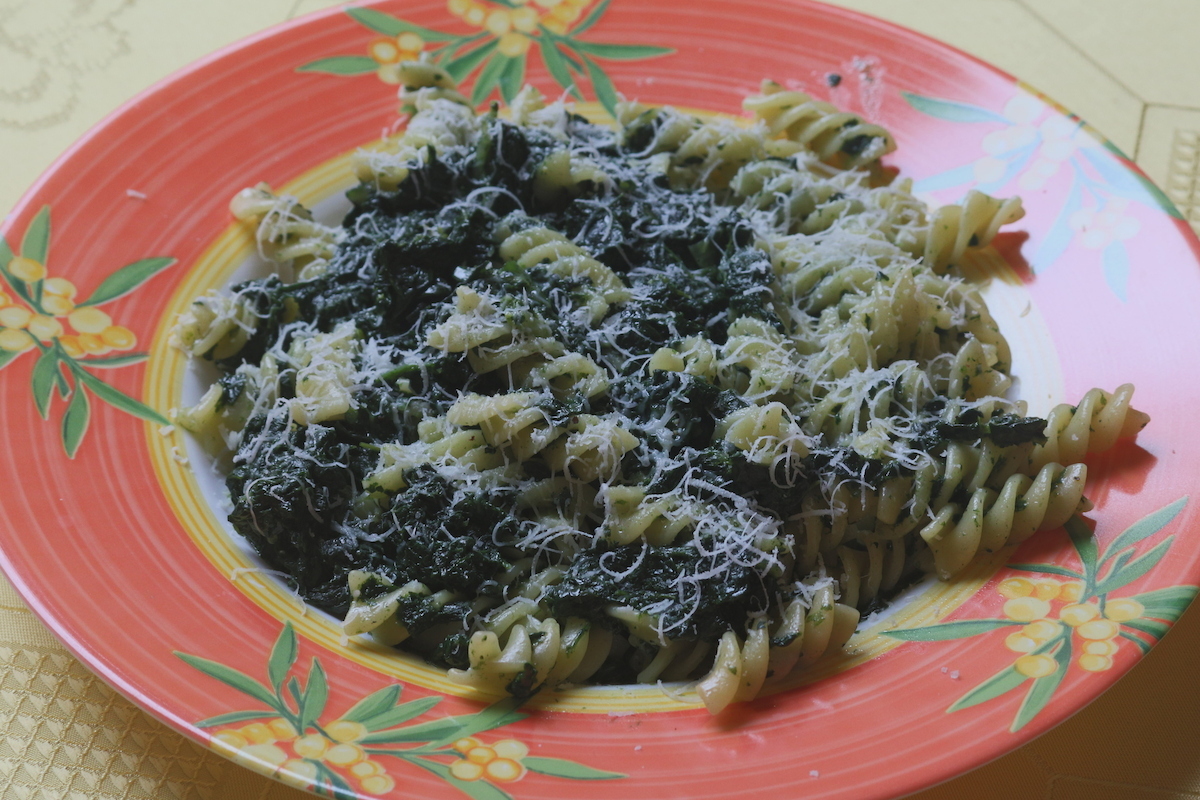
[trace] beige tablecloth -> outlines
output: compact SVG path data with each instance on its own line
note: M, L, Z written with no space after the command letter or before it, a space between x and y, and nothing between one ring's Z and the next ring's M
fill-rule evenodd
M839 4L884 17L949 42L1018 76L1084 117L1133 157L1198 227L1200 217L1200 1L1185 0L837 0ZM158 79L225 44L279 22L338 3L327 0L0 0L0 210L8 209L62 150L110 110ZM0 798L40 798L294 800L308 796L238 767L165 728L106 687L63 649L0 577ZM921 800L1025 798L1044 800L1168 800L1200 797L1200 692L1195 690L1195 665L1200 663L1200 613L1191 611L1153 652L1111 691L1059 728L1000 760L918 796Z

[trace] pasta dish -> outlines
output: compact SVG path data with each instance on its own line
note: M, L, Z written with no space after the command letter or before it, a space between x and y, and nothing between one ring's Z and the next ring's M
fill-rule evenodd
M429 64L402 67L411 118L402 134L357 158L351 210L339 226L324 226L308 209L260 184L231 203L279 274L198 298L173 332L176 345L216 365L221 375L199 402L176 416L225 467L235 530L309 602L344 619L345 633L396 645L444 666L459 684L523 697L562 684L688 682L713 713L843 646L866 613L929 573L950 580L978 556L1018 542L1087 509L1084 457L1138 431L1148 419L1130 407L1132 387L1094 391L1042 419L1011 398L1010 348L974 285L956 267L1023 214L1020 201L970 192L961 204L930 210L879 163L896 146L885 129L772 82L744 101L751 124L626 103L614 128L596 125L526 87L507 111L476 114L444 73Z

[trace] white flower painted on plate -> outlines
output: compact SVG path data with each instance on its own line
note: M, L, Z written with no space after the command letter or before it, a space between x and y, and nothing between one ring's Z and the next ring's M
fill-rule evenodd
M1077 150L1095 145L1095 141L1084 130L1081 122L1065 117L1056 115L1048 118L1038 127L1041 141L1037 159L1020 177L1019 184L1022 189L1032 191L1042 188L1050 177L1056 173L1062 163L1068 160Z
M1042 115L1048 108L1045 104L1034 96L1026 93L1021 93L1009 100L1004 109L1004 116L1016 125L1030 125Z
M1069 227L1079 234L1081 243L1089 249L1103 249L1113 242L1128 240L1137 234L1141 226L1137 219L1123 213L1130 202L1123 198L1113 198L1101 207L1091 206L1083 208L1071 215L1068 221Z
M1032 95L1023 93L1011 98L1003 109L1003 115L1011 124L1001 129L990 132L981 140L981 147L985 155L973 163L973 177L978 184L1001 182L1015 160L1029 155L1029 149L1037 147L1034 156L1017 177L1019 187L1026 191L1040 190L1079 149L1096 145L1095 141L1086 133L1079 121L1060 115L1050 106Z

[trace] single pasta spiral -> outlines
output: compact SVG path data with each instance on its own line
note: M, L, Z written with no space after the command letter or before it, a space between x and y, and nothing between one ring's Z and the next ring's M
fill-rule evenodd
M483 437L490 447L510 451L518 461L525 461L545 449L563 433L563 429L551 424L545 411L538 407L538 395L530 392L511 392L489 396L470 393L462 396L447 412L446 419L455 425L479 427Z
M1061 526L1082 506L1087 465L1075 464L1065 467L1054 462L1043 466L1033 478L1023 474L1015 474L1008 478L998 492L983 487L972 493L965 507L948 502L920 532L920 536L931 548L939 577L948 579L962 570L980 552L994 552L1005 545L1022 541L1037 531Z
M542 269L549 274L569 278L588 280L594 288L586 303L590 322L597 323L607 315L611 304L625 301L630 297L628 289L613 270L591 256L583 249L562 234L544 227L531 227L508 236L500 243L499 254L504 260L514 261L521 267Z
M855 169L871 163L895 149L895 142L885 129L877 125L863 122L857 115L842 111L832 104L815 100L803 92L786 90L775 81L763 81L760 94L748 97L743 102L743 107L767 124L771 135L781 135L813 151L824 162L841 169Z
M1034 469L1053 461L1070 463L1082 460L1085 456L1106 451L1122 438L1132 437L1148 423L1149 415L1130 407L1134 388L1132 384L1122 384L1112 394L1097 388L1088 391L1077 405L1059 404L1049 413L1045 434L1047 441L1033 452L1030 463Z
M643 538L652 546L663 546L671 544L681 534L693 526L695 522L695 516L681 498L668 495L647 497L643 487L614 485L609 487L602 493L605 511L603 529L608 540L618 545L624 545Z
M771 621L765 618L751 619L744 638L730 630L721 636L711 669L696 682L695 691L711 714L718 713L731 703L755 698L769 677L775 680L782 679L798 666L814 662L824 654L841 648L854 632L861 615L856 609L835 600L833 586L827 585L815 591L807 603L797 598L785 607L772 632Z
M972 189L961 204L943 206L933 212L929 220L921 255L927 265L937 273L944 273L949 265L958 263L968 248L988 246L1003 225L1017 221L1025 215L1020 198L998 199Z

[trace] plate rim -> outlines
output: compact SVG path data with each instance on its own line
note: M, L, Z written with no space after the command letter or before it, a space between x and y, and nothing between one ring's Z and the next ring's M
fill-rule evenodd
M104 116L61 153L21 196L0 228L0 233L6 234L12 229L15 219L31 209L47 182L94 139L101 136L115 123L132 114L180 81L261 43L286 35L295 29L339 17L345 12L342 5L308 13L241 38L160 78ZM75 658L135 705L194 741L206 744L209 738L194 724L144 695L136 686L99 656L94 645L70 636L26 575L16 569L6 549L0 546L0 565L24 602ZM836 16L853 21L866 20L963 59L1041 98L1060 113L1071 115L1069 111L1040 90L966 51L903 25L851 9L810 0L789 0L790 5L815 9L819 14ZM1030 736L1014 744L1001 745L996 752L974 762L968 769L954 768L936 783L923 784L914 792L933 787L992 761L1030 742L1035 736ZM1109 145L1124 169L1146 178L1140 167L1095 129L1087 125L1090 132ZM1112 685L1114 679L1056 719L1050 727L1055 727L1076 714ZM1195 252L1200 252L1200 239L1186 221L1177 221L1177 225ZM361 7L392 6L391 0L372 0L354 5ZM1126 668L1117 679L1129 673Z

